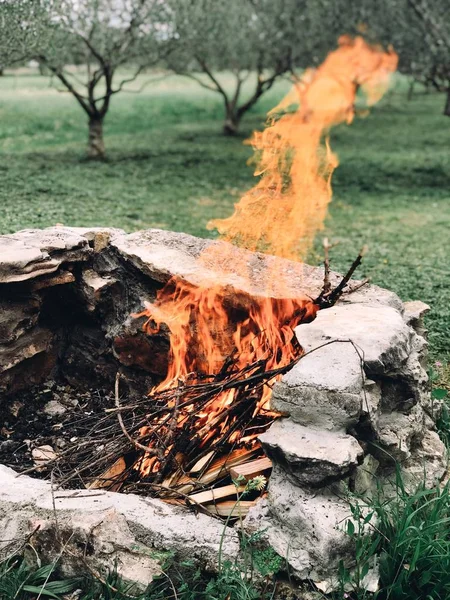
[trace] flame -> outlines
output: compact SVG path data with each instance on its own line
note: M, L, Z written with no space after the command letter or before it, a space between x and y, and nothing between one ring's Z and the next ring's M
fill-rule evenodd
M338 163L337 157L331 150L326 136L330 128L344 122L351 123L354 117L356 96L359 89L364 92L369 106L375 104L386 91L390 76L396 70L398 58L393 49L386 52L379 47L367 44L362 37L341 36L338 49L329 54L320 67L307 70L283 100L270 112L266 129L262 132L255 132L251 141L258 159L255 174L261 179L235 206L234 214L226 219L210 221L208 228L217 228L223 239L252 250L258 250L294 260L305 257L318 230L322 228L332 194L331 185L332 174Z
M265 288L255 295L235 291L243 287L229 285L229 281L236 282L236 274L248 281L247 289L253 289L253 273L247 264L235 264L238 256L232 244L294 260L305 256L317 231L322 227L331 197L331 176L339 161L331 150L327 137L329 128L343 122L350 123L354 117L357 91L363 89L369 105L375 103L386 90L390 74L396 69L397 57L395 52L368 45L360 36L354 39L345 36L339 39L339 48L330 54L319 68L307 70L291 91L269 114L267 128L262 132L255 132L252 141L259 162L254 175L261 177L255 187L243 196L231 217L210 222L209 227L216 227L224 240L233 244L215 243L199 259L199 272L211 274L194 283L174 278L169 281L140 315L146 317L144 329L149 336L165 328L170 333L170 360L166 377L149 395L176 387L181 382L199 382L203 377L220 374L227 361L232 361L237 370L261 360L267 370L289 364L300 353L292 330L300 323L314 318L317 308L310 299L290 289L274 260L260 278L265 281ZM196 414L194 432L200 439L203 447L229 427L229 444L254 444L257 433L233 430L233 419L222 415L234 404L236 391L228 389L213 399ZM271 387L265 386L255 400L253 415L270 410ZM139 467L142 474L158 471L158 459L150 455Z

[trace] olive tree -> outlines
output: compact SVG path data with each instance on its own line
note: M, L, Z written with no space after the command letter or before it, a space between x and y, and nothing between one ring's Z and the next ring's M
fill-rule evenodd
M71 93L88 118L88 155L92 158L102 158L106 154L103 133L103 125L114 95L122 91L148 67L158 63L167 44L163 43L166 33L166 5L164 0L55 0L48 15L49 26L53 28L52 43L42 48L36 57L58 80L64 90ZM73 68L74 63L82 66L82 70Z
M315 13L315 0L213 0L167 0L172 12L171 26L172 50L169 62L170 67L176 72L192 78L203 87L221 95L225 108L224 133L229 135L237 132L241 119L274 84L278 78L293 71L296 65L307 65L312 61L317 41L312 30L313 17Z
M450 3L446 0L379 0L375 3L371 0L335 0L339 5L339 11L350 27L362 23L366 25L366 35L372 40L392 45L399 56L399 71L410 76L412 81L420 82L427 87L446 94L444 114L450 117Z
M50 5L50 0L0 0L0 69L25 61L32 57L38 46L49 34L46 17L47 10Z

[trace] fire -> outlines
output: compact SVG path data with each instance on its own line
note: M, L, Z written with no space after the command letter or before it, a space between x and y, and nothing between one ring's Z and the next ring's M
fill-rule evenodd
M199 258L199 272L211 266L210 273L224 273L223 282L206 277L194 284L180 279L171 279L139 316L146 316L144 328L149 336L165 328L170 334L170 361L166 377L149 395L172 389L187 382L196 384L211 376L220 377L231 363L235 373L259 361L268 370L289 364L300 352L293 331L300 322L313 319L317 309L312 300L287 288L285 295L276 266L264 273L265 289L254 296L240 292L227 283L230 274L249 278L248 289L252 288L252 275L246 264L235 265L234 244L280 257L298 260L306 255L318 230L322 227L331 197L331 176L338 163L326 137L331 127L344 122L350 123L354 117L356 96L359 89L363 91L369 105L375 103L386 90L390 74L396 69L397 57L394 52L368 45L362 38L341 37L337 51L331 52L319 68L307 70L288 95L269 114L266 130L253 134L252 142L259 163L254 174L260 178L256 186L243 196L231 217L211 222L209 228L216 227L224 240L233 244L215 243ZM233 428L238 419L232 408L237 396L235 390L226 390L216 396L196 413L192 434L201 440L201 447L205 447L215 437L220 436L230 445L255 444L258 434ZM270 416L270 387L264 385L258 398L253 398L252 417L264 413ZM144 475L158 470L158 457L149 456L138 466ZM198 409L193 402L179 416L179 428L186 420L186 411L193 413ZM145 426L140 433L145 436Z
M343 122L351 123L354 117L356 96L359 89L364 92L368 106L376 103L386 91L390 76L397 68L398 56L391 50L385 52L381 48L367 44L361 36L354 39L342 35L337 50L330 53L320 67L307 70L284 99L270 112L266 129L262 132L255 132L251 141L258 159L255 174L261 179L235 206L234 214L226 219L213 221L207 226L217 228L223 239L252 250L258 250L294 260L305 257L318 230L322 228L332 194L331 181L332 174L338 163L337 157L331 150L326 136L330 128Z

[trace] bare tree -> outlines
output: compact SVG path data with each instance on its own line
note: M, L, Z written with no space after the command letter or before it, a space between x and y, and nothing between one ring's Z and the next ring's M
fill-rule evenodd
M203 87L219 94L223 99L225 111L224 133L230 135L237 133L241 119L274 84L279 77L293 70L297 63L307 64L312 61L313 51L317 43L310 28L311 16L315 13L313 0L217 0L168 0L173 12L172 17L173 50L169 64L174 71L195 80Z
M71 93L88 117L89 134L88 141L88 155L92 158L102 158L106 155L103 134L103 125L114 95L122 91L148 67L156 64L160 61L167 29L166 18L167 14L165 0L57 0L48 15L48 22L53 31L52 43L41 50L36 57L59 81L65 91ZM83 65L82 71L73 68L73 64Z

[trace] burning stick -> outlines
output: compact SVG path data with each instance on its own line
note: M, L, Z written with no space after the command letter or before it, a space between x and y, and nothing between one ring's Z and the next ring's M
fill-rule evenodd
M322 309L334 306L343 294L354 272L361 263L364 256L368 250L367 246L363 246L358 255L351 265L349 269L340 282L334 289L331 288L330 277L330 271L329 250L331 247L328 243L327 237L324 241L325 258L324 261L324 282L323 287L319 295L313 302ZM361 283L351 290L351 292L355 291L368 283L369 279L365 279Z

